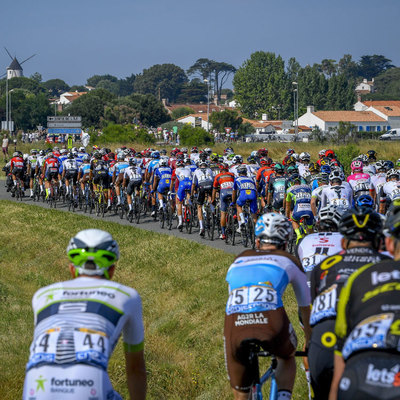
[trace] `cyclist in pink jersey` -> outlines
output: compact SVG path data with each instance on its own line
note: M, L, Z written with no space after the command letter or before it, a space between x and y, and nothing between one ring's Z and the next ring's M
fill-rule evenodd
M370 186L370 175L365 173L363 173L363 162L360 160L356 160L351 163L352 174L348 176L347 181L351 186L353 190L358 184L362 183L366 183Z

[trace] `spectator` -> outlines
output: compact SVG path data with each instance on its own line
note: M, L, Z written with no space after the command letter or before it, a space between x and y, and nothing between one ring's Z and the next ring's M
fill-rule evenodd
M8 150L9 140L6 134L5 134L3 138L2 145L2 150L4 158L4 161L7 162L7 158L9 155Z

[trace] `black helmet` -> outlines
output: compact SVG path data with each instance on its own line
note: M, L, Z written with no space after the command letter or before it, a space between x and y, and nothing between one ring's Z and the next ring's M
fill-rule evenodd
M390 208L389 209L385 223L385 235L387 234L396 238L396 239L400 239L400 199L395 199L392 203Z
M69 152L67 156L69 160L70 159L74 159L74 156L72 152Z
M240 175L247 175L247 167L244 165L240 165L237 169L237 173Z
M381 218L379 214L369 208L363 208L357 209L350 209L343 215L339 223L339 231L347 240L364 241L369 241L373 242L381 237L383 227Z

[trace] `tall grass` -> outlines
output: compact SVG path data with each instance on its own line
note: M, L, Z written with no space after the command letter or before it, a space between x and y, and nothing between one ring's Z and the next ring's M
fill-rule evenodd
M53 210L6 201L0 201L1 226L0 237L0 399L21 399L25 368L33 333L33 317L31 307L31 298L35 291L41 287L55 282L70 279L67 269L66 246L70 237L81 229L94 228L107 230L118 240L121 250L121 258L118 263L115 280L137 289L142 296L145 328L145 355L148 371L149 399L221 399L232 399L225 373L222 336L225 304L227 297L226 272L234 256L206 246L164 235L144 231L135 228ZM119 343L110 361L109 371L114 388L128 399L122 347ZM290 290L283 300L297 332L302 336L297 321L297 308L293 294ZM293 399L307 399L304 372L299 369Z

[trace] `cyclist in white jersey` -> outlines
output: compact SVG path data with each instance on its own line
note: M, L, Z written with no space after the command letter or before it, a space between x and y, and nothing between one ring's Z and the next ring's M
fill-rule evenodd
M342 177L339 171L337 170L330 173L329 177L330 185L322 190L321 195L321 208L327 205L332 205L340 207L347 208L351 207L353 203L353 197L352 190L342 184Z
M344 210L334 206L326 206L319 211L319 219L317 225L318 229L318 233L313 233L306 236L299 242L297 249L297 255L306 273L307 278L307 282L310 288L311 274L315 266L321 262L327 257L336 253L342 250L341 242L342 236L338 231L338 223Z
M122 331L123 334L128 388L131 399L146 399L146 371L143 353L144 335L141 300L139 294L132 288L111 281L119 255L118 244L109 233L95 229L88 229L80 232L70 240L67 250L68 257L71 262L69 268L74 279L50 285L39 290L35 294L32 302L34 314L34 337L30 349L30 353L24 385L23 400L112 400L121 399L120 395L113 390L107 371L108 361Z

